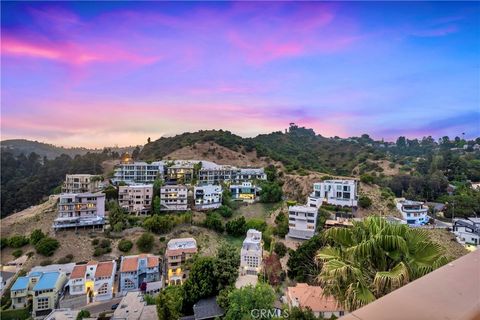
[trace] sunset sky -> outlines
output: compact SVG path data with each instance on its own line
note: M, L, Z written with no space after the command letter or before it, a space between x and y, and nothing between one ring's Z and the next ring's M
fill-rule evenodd
M401 134L410 137L457 135L480 137L480 3L358 2L309 3L213 2L98 2L94 3L2 2L1 41L1 139L26 138L67 146L99 147L103 146L143 144L147 139L202 129L226 129L245 137L285 129L290 121L313 129L321 135L347 137L367 133L376 138L394 139Z

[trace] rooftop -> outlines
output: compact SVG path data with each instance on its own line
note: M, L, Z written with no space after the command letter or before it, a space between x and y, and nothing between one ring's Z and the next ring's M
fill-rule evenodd
M35 291L51 289L54 289L56 286L56 284L61 273L57 272L47 272L42 275L36 284L33 289Z
M319 286L311 286L305 283L299 283L294 287L287 287L287 294L290 299L296 301L300 307L305 308L310 308L314 312L323 312L340 311L345 310L340 307L338 303L334 297L324 296L323 289Z
M108 261L104 262L100 262L97 266L95 274L95 278L102 277L111 277L114 270L114 262L112 261Z
M86 270L86 266L85 264L83 265L77 265L74 267L70 276L70 279L77 279L84 278L85 276Z
M29 277L18 277L17 279L11 288L11 291L22 290L24 290L28 288L29 280L30 280Z
M304 205L300 206L298 205L296 206L291 206L289 207L289 211L307 212L308 213L317 213L318 211L319 210L315 207L312 207Z
M193 238L175 238L177 239L172 239L168 242L167 246L168 250L184 249L193 248L197 249L197 244L195 239Z
M224 314L224 310L218 306L215 296L210 298L204 299L199 300L193 307L195 319L196 320L210 319L222 316Z

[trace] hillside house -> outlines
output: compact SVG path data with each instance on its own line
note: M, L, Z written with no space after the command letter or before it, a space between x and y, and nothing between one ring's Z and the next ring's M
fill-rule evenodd
M69 278L68 285L70 295L80 295L85 294L87 297L87 302L97 302L112 299L113 295L113 291L116 269L116 260L99 262L91 261L85 264L77 264L72 271Z
M172 239L167 243L167 247L165 255L166 257L166 262L167 274L166 285L179 285L183 284L186 280L188 276L188 270L185 266L186 261L192 258L197 252L197 241L193 238L180 238L176 239Z
M139 254L141 255L125 256L121 257L119 280L120 282L120 291L123 292L138 290L140 289L142 285L151 282L159 281L161 277L160 262L159 257L151 254Z
M476 246L480 245L480 218L467 217L463 219L454 219L453 226L452 230L456 237L459 243L471 245Z
M119 186L118 202L120 206L126 210L131 214L140 215L144 215L150 213L152 208L153 194L153 184L131 184L133 185Z
M87 174L67 174L65 180L64 184L62 187L62 193L92 193L100 191L101 181L101 177L97 175Z
M256 275L260 274L263 257L263 252L262 233L254 229L250 229L247 231L247 235L243 242L241 250L240 259L241 257L240 266L240 275Z
M139 183L144 184L149 183L153 183L155 179L159 178L163 180L164 174L164 161L156 161L151 163L143 162L121 163L115 167L114 171L114 175L111 182L117 185L121 182L124 182L128 184Z
M261 190L261 188L255 185L254 185L250 182L244 182L240 184L234 184L230 185L230 190L232 197L232 199L236 200L240 200L246 202L253 202L258 199L256 198L258 197Z
M101 193L82 193L78 194L61 194L57 208L58 210L58 215L54 222L53 227L55 230L67 228L89 227L102 226L105 224L105 194Z
M184 185L165 185L160 188L160 199L161 211L186 211L188 208L188 188Z
M357 207L358 201L358 194L357 181L352 179L348 180L342 180L337 179L333 180L327 180L320 182L314 183L313 188L313 193L309 196L313 199L308 201L312 204L314 199L321 199L322 202L334 205L352 207Z
M200 210L206 210L219 208L222 204L222 187L218 185L205 185L201 186L195 186L194 191L195 209Z
M314 207L305 205L301 206L289 206L289 231L288 236L292 238L305 239L309 239L313 237L316 231L317 217L318 213L318 209Z
M429 222L428 211L428 207L423 202L417 201L408 200L401 198L403 199L396 199L396 204L397 210L401 213L403 220L405 220L409 226L421 226Z

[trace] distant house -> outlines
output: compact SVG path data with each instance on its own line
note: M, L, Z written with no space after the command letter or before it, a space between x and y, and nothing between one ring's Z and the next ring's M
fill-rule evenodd
M167 243L167 247L165 255L166 257L166 266L167 272L166 285L179 285L183 284L186 280L188 276L189 271L186 267L185 263L190 259L196 254L198 249L196 240L193 238L179 238L177 239L172 239Z
M247 236L243 242L240 255L241 259L240 264L240 275L256 275L260 273L262 262L263 254L262 233L254 229L247 230Z
M161 211L186 211L188 208L188 188L184 185L165 185L160 188L160 199Z
M115 310L111 319L114 320L158 320L157 305L148 305L145 301L141 292L135 291L133 292L129 292L123 297L118 306Z
M65 180L62 190L63 193L92 193L96 192L100 190L100 185L101 181L100 176L96 175L88 174L67 174Z
M305 206L289 206L289 231L288 236L292 238L305 239L309 239L313 237L316 231L317 220L318 210L316 207Z
M320 316L325 319L329 319L333 316L338 317L345 315L345 310L339 304L334 297L324 295L323 289L319 286L311 286L305 283L299 283L294 287L287 287L285 299L289 307L298 307L302 309L310 308L316 317Z
M151 212L153 197L153 184L131 184L133 185L119 186L118 202L120 206L128 211L129 213L137 215L143 215L147 214Z
M396 205L397 209L401 214L403 218L409 226L420 226L425 224L429 222L428 211L428 206L424 205L424 203L419 201L415 201L403 199L396 199Z
M240 200L246 202L254 202L257 198L261 190L261 188L255 185L250 182L244 182L240 184L234 184L230 185L230 190L232 197L232 199L236 200Z
M455 234L458 241L463 244L469 244L477 246L480 245L480 218L468 217L470 218L458 219L454 219L453 226L453 233Z
M71 194L61 194L58 205L58 215L54 222L53 227L55 230L67 228L89 227L102 226L105 224L105 194L101 193L87 193Z
M198 181L200 185L207 184L234 183L251 182L255 180L266 180L267 178L263 168L238 168L234 166L228 165L218 165L212 162L202 161L202 167L198 173Z
M195 209L200 210L215 209L220 207L222 203L222 187L218 185L205 185L201 186L194 186L194 191Z
M193 178L194 172L194 168L195 162L191 161L177 161L172 165L167 167L167 173L166 180L173 183L183 184L187 183L191 183Z
M197 302L193 307L194 315L194 320L201 320L218 319L224 315L224 310L218 305L216 301L216 297L212 297L210 298L202 299Z
M310 194L310 198L309 203L314 203L314 199L319 199L323 202L328 204L335 205L351 207L356 207L358 203L358 194L357 181L352 179L335 179L333 180L327 180L320 182L314 183L313 188L313 193Z
M120 291L123 292L134 291L140 289L143 283L159 281L161 275L159 257L151 254L139 254L141 255L123 256L121 257L119 278L120 284Z
M86 294L89 302L97 302L111 299L113 296L113 291L116 269L116 260L99 262L92 261L85 264L79 264L75 266L69 278L68 285L70 294L75 295Z

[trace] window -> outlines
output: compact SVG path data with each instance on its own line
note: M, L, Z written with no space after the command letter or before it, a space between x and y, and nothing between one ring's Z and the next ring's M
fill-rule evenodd
M129 289L134 289L136 287L134 282L130 279L125 279L124 286L124 288L128 290Z
M37 301L37 309L40 310L44 310L49 308L49 298L39 298Z
M107 294L108 290L108 285L105 283L99 288L98 293L98 294L103 295L103 294Z

